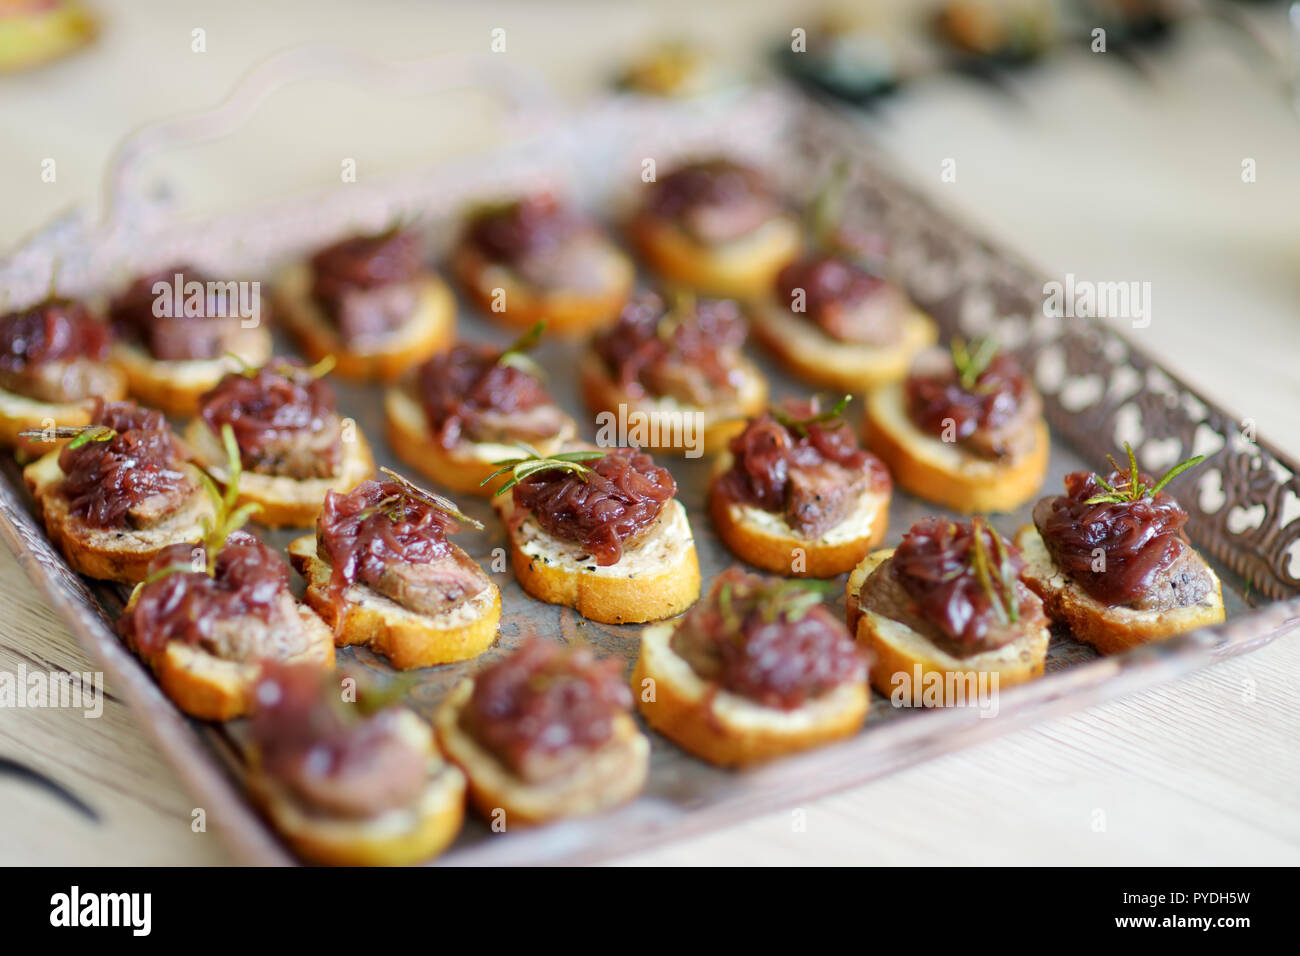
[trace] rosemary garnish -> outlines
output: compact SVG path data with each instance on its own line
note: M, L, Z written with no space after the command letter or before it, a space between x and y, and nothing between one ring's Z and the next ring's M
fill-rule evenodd
M843 426L842 414L852 400L852 395L846 394L829 409L817 412L807 418L799 419L793 417L779 406L775 405L768 410L776 421L802 438L808 438L807 427L817 424L824 425L830 430Z
M485 526L476 519L466 514L451 500L422 488L389 468L381 466L380 471L400 487L402 493L398 497L380 502L375 509L402 504L404 500L413 500L426 504L464 524L476 530L482 530Z
M70 449L75 449L92 441L99 442L111 441L118 433L109 426L92 424L84 426L58 426L51 429L39 428L25 429L19 432L20 437L36 440L56 440L64 438L71 438L66 447Z
M837 236L841 227L842 212L847 191L850 165L846 158L840 157L809 204L806 214L807 231L818 248L827 251L840 251Z
M696 297L692 290L682 287L677 287L670 292L671 304L657 322L655 330L661 341L670 345L678 329L696 314Z
M261 510L261 505L255 502L238 505L238 493L242 472L241 454L230 423L224 423L221 430L221 437L226 456L226 476L224 493L218 490L216 482L207 471L199 470L200 482L213 505L214 515L210 520L205 520L205 532L202 542L206 556L207 574L214 575L217 557L230 534L242 527L252 516Z
M978 582L988 597L1001 623L1005 625L1016 623L1019 617L1019 600L1016 584L1016 577L1005 545L997 531L984 519L976 517L971 521L972 533L971 565ZM991 561L984 535L985 528L993 539L996 564Z
M950 347L953 362L959 377L959 382L962 389L969 392L975 390L979 379L988 368L1000 348L997 340L987 337L979 337L968 344L962 337L953 337Z
M1086 505L1101 504L1123 504L1137 501L1146 496L1153 498L1160 493L1167 484L1179 475L1204 461L1206 456L1197 456L1179 463L1172 467L1153 485L1148 487L1141 480L1135 453L1130 444L1126 442L1124 447L1127 455L1129 471L1125 482L1117 482L1118 487L1112 485L1099 474L1094 473L1093 477L1104 490L1104 494L1093 496L1085 501ZM1114 472L1123 474L1123 469L1109 454L1107 458Z
M731 581L723 581L717 591L718 612L726 631L739 633L746 617L756 612L764 623L771 624L780 619L793 623L803 619L813 608L822 604L827 590L834 585L828 581L776 579L762 581L751 590L742 590L738 595Z
M526 443L517 443L524 452L524 456L492 462L499 468L481 482L480 486L486 485L501 475L511 473L511 478L494 493L499 495L512 488L522 480L536 473L551 470L561 470L576 474L585 482L592 470L581 462L605 457L606 452L598 450L586 450L558 453L546 457Z
M327 354L315 364L305 367L292 364L289 360L282 358L274 359L263 366L289 378L296 373L303 373L314 379L322 378L331 372L337 363L337 357L332 354ZM250 379L256 376L263 368L248 363L243 357L232 351L228 351L224 354L238 363L237 374Z
M545 321L539 321L500 354L495 363L505 367L514 367L540 380L545 378L545 373L541 366L528 354L541 340L546 325Z

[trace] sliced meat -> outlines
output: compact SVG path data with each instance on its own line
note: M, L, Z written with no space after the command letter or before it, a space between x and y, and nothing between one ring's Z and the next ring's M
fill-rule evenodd
M117 378L112 369L100 361L88 359L75 359L68 361L55 361L27 367L19 371L11 371L0 368L0 387L7 391L40 401L58 404L81 401L90 398L109 394L116 386Z
M444 557L427 563L414 563L402 560L392 560L386 563L378 578L365 582L373 589L410 610L432 616L443 614L473 598L489 586L489 580L481 568L462 552L456 551Z
M263 436L256 449L251 462L246 461L245 466L259 473L303 480L334 477L337 473L342 455L342 427L337 415L323 419L319 431L293 430L269 432Z
M519 441L529 442L552 439L568 427L569 417L557 404L542 404L529 409L506 412L491 408L480 411L467 435L474 442L507 444Z
M250 662L268 658L283 660L304 652L310 644L310 636L297 610L297 605L291 593L285 590L278 593L270 607L264 611L214 619L211 628L211 637L204 649L225 660L241 662Z
M861 469L850 469L832 461L824 461L818 464L793 466L788 469L785 516L786 523L805 537L816 539L845 520L853 510L868 480Z
M1146 589L1137 600L1130 605L1133 609L1141 611L1167 611L1196 604L1205 598L1213 589L1213 584L1207 567L1192 548L1180 540L1176 555L1169 564L1155 574Z
M387 337L400 328L410 319L416 308L418 300L418 285L413 282L401 282L369 288L347 287L331 302L327 313L332 319L344 344L350 347L360 347L371 341Z
M167 522L188 506L192 505L199 490L197 483L181 472L176 473L181 477L174 483L168 484L129 507L126 513L129 524L134 530L145 530L156 527Z

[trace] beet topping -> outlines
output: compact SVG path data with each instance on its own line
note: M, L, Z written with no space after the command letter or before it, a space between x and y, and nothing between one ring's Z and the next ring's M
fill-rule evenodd
M345 343L354 344L367 338L386 335L404 324L415 310L418 296L415 281L422 271L422 252L420 236L408 230L393 229L377 235L349 237L319 251L311 259L312 280L311 293L316 303L337 328Z
M706 598L689 611L675 631L670 645L702 679L768 707L794 709L845 684L865 681L868 665L843 623L822 603L820 594L805 583L759 576L733 567L716 577Z
M491 346L464 344L429 359L416 372L414 388L435 437L444 448L454 448L463 441L501 443L525 442L530 443L552 438L564 428L569 420L532 370L502 361L502 351Z
M878 459L862 450L852 429L838 416L823 412L817 399L788 402L751 421L744 431L728 443L734 463L719 479L715 491L734 502L781 515L788 525L807 538L820 537L851 514L862 493L869 489L885 492L890 488L890 477Z
M476 675L474 689L460 717L461 727L514 774L530 783L539 783L576 768L589 754L612 739L617 717L630 711L633 699L623 675L624 663L615 657L598 660L588 647L569 647L533 638L505 658Z
M967 525L941 518L926 518L914 525L904 537L887 566L888 572L910 601L910 611L937 631L942 640L967 654L995 649L1042 623L1041 604L1018 582L1025 565L1017 548L1003 539L990 525L978 519ZM980 540L977 548L976 527Z
M230 372L200 398L199 413L214 434L220 436L223 424L230 424L239 448L243 467L249 471L298 479L324 478L336 475L343 457L342 438L334 391L327 383L313 375L297 360L277 360L253 372Z
M466 240L476 246L482 255L492 261L513 264L530 257L549 254L585 228L587 224L577 213L548 194L541 194L482 210L472 216L466 228Z
M720 243L744 237L782 212L782 207L773 189L764 176L754 169L723 159L716 159L690 163L673 170L652 186L644 211L655 218L674 223L702 242Z
M180 456L163 413L142 408L131 402L97 403L91 423L116 433L106 440L88 440L74 448L72 441L60 451L59 464L64 474L61 490L68 503L70 512L96 528L150 527L176 511L196 488L180 467Z
M320 554L332 567L330 590L337 601L353 583L364 585L416 612L438 615L474 597L490 584L481 569L446 538L460 528L450 513L413 494L396 481L364 481L349 493L328 492L316 527Z
M973 454L992 459L1015 455L1032 435L1032 425L1038 416L1041 403L1018 362L1008 353L995 354L978 375L964 382L956 366L950 363L934 368L915 368L904 383L907 415L919 429L934 437L952 441Z
M1089 499L1108 494L1096 475L1077 471L1065 477L1065 494L1040 499L1033 511L1034 522L1054 562L1092 597L1105 604L1155 610L1181 606L1199 601L1211 587L1210 579L1185 539L1183 528L1189 516L1165 491L1128 501L1088 503ZM1113 488L1123 488L1130 476L1114 471L1107 482ZM1139 480L1149 488L1154 483L1144 474Z
M661 296L646 291L632 300L623 310L616 324L595 336L591 345L621 389L631 398L670 397L689 405L706 406L731 399L740 385L740 349L747 335L747 325L738 305L732 301L705 299L683 303L669 309Z
M676 484L669 471L656 465L649 455L632 448L617 448L577 471L553 469L536 472L515 484L512 491L515 507L530 513L549 535L583 545L600 566L614 565L623 557L624 549L655 523L666 504L676 493Z
M831 254L819 254L791 262L778 273L776 287L778 303L791 309L802 289L803 313L828 335L846 343L886 347L897 342L901 334L901 321L906 303L895 286L843 257Z
M313 811L350 818L366 818L412 805L429 783L429 756L401 733L401 710L392 707L365 714L365 694L358 703L342 703L337 678L317 667L266 662L256 689L257 708L250 727L261 767Z
M119 619L118 630L146 655L161 653L172 640L220 653L222 636L216 629L222 625L247 627L250 615L270 625L285 597L289 595L289 568L281 556L249 533L238 529L230 534L217 557L211 576L202 570L193 570L195 559L206 560L203 546L192 542L175 544L162 550L150 565L150 580L140 589L133 608Z

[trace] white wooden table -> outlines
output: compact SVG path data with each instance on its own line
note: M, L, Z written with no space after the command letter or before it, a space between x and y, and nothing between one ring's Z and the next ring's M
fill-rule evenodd
M1180 47L1155 59L1154 84L1137 84L1125 66L1079 56L1017 81L1019 108L968 84L944 81L888 108L871 131L920 185L1054 274L1153 283L1153 322L1134 335L1293 455L1300 456L1300 228L1300 125L1211 31L1197 30ZM1145 694L1022 731L841 795L627 859L627 863L1300 863L1300 640L1286 640ZM341 42L398 58L486 48L492 27L507 28L508 55L543 68L561 91L577 95L601 82L622 53L663 32L698 34L715 42L722 58L743 68L758 46L808 20L771 2L628 5L498 3L474 6L295 3L194 7L152 1L108 5L105 35L90 53L29 75L6 79L0 116L0 178L6 185L0 244L10 244L74 203L96 202L110 149L125 132L148 119L215 103L249 66L277 49L306 42ZM190 832L192 801L122 705L110 699L96 721L69 710L0 710L0 754L40 769L99 810L101 822L90 823L39 788L0 775L0 863L229 863L216 835ZM393 169L428 156L439 137L381 109L352 124L330 120L348 93L326 108L305 94L268 107L250 131L257 138L206 158L186 156L171 173L184 195L209 208L281 189L319 187L337 176L337 155L362 155L364 168ZM5 551L0 554L0 670L92 667ZM940 163L957 159L957 182L940 183ZM40 163L55 157L58 181L41 183ZM1241 162L1255 159L1258 182L1241 182ZM206 54L190 51L195 28L206 30Z

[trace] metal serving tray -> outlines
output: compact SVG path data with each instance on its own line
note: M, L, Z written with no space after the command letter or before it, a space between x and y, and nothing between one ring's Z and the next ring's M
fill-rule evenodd
M998 716L984 720L976 708L927 711L895 708L877 694L863 732L846 742L740 773L711 768L653 733L653 766L644 796L618 812L500 835L473 819L440 863L515 864L593 862L816 798L1008 730L1166 681L1271 641L1300 622L1300 485L1296 465L1270 446L1243 438L1232 419L1119 335L1089 320L1045 317L1040 274L903 187L839 117L783 90L736 91L708 101L676 105L617 97L565 114L497 61L449 60L390 65L334 50L305 49L279 56L252 73L224 105L206 114L146 128L125 144L113 173L110 216L98 226L79 216L54 224L0 264L0 286L12 307L41 297L57 257L63 293L99 295L120 284L122 274L188 261L217 276L271 279L279 267L331 238L417 212L435 247L445 246L456 212L468 202L545 183L560 187L612 222L636 194L645 157L666 168L676 156L725 152L763 165L799 198L841 157L853 172L847 214L883 225L891 244L890 269L947 333L994 332L1032 367L1054 435L1047 489L1058 488L1068 470L1099 467L1127 439L1152 471L1197 453L1209 460L1173 487L1190 514L1189 533L1223 576L1227 623L1105 659L1063 633L1054 635L1044 678L1000 693ZM293 198L196 222L179 222L137 182L142 159L157 150L223 135L240 124L268 92L295 79L339 76L403 92L445 88L469 80L495 88L517 109L517 139L485 153L391 179L381 186ZM139 717L240 861L287 864L295 859L243 795L242 722L214 726L180 715L110 629L125 593L71 573L36 521L16 464L6 459L0 484L0 530L32 579ZM604 626L527 597L507 571L495 575L504 597L499 644L476 661L421 671L408 703L426 717L449 687L535 633L560 641L584 640L631 663L638 651L638 626ZM733 560L713 532L703 505L707 461L662 460L674 473L692 522L705 583ZM366 432L381 462L400 468L384 443L380 387L337 383L341 406ZM594 434L571 373L578 343L547 342L538 353L560 401ZM458 540L485 567L506 538L485 501L461 501L487 528ZM890 545L916 519L941 510L898 492L890 514ZM462 306L459 332L466 338L507 342L509 334ZM355 647L339 652L341 667L391 673L382 658ZM778 396L810 391L755 353ZM1007 535L1028 521L1028 508L993 521ZM299 531L267 534L280 547Z

